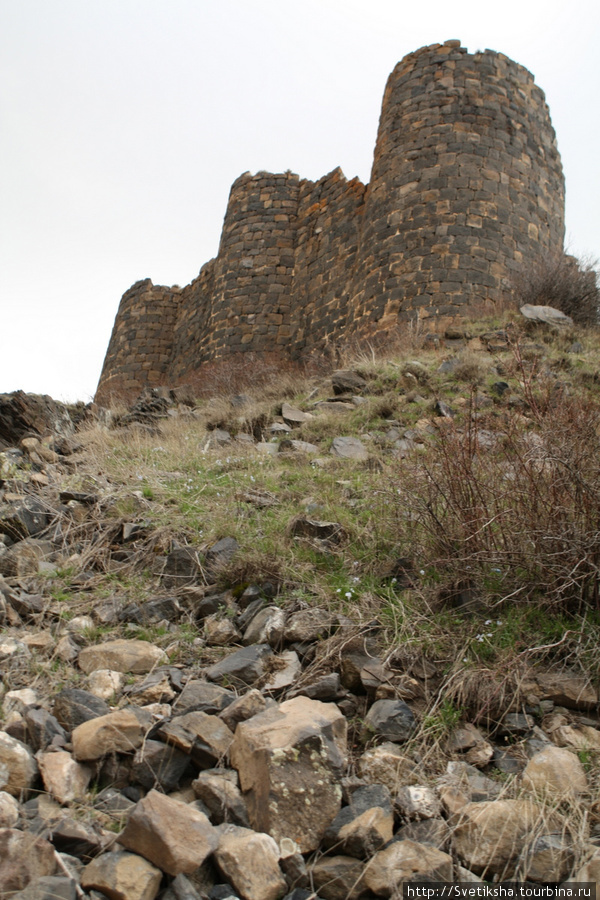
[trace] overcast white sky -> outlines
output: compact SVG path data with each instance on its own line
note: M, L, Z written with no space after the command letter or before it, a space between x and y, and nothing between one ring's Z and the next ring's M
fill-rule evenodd
M92 0L0 0L0 393L20 388L68 400L92 398L121 296L132 283L148 276L157 284L187 284L216 253L230 185L242 171L291 171L315 180L340 165L346 175L368 182L383 90L389 73L400 58L421 46L457 37L471 52L491 47L530 68L547 97L564 165L567 187L567 239L573 253L600 256L600 103L600 3L596 0L454 0Z

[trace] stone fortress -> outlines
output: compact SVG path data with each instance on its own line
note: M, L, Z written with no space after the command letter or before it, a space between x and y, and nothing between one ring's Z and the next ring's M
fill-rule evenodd
M370 183L346 179L339 168L317 181L302 180L296 174L244 173L232 185L217 257L204 265L198 277L184 288L157 286L148 279L135 283L121 299L97 392L96 401L107 402L113 397L132 398L145 387L202 381L202 372L231 362L234 354L251 353L267 362L299 361L331 344L353 339L380 339L417 320L430 319L429 331L475 308L497 304L509 289L511 277L547 253L562 252L564 235L564 178L544 94L529 71L502 54L488 50L472 54L453 40L419 49L401 60L390 75L384 95Z

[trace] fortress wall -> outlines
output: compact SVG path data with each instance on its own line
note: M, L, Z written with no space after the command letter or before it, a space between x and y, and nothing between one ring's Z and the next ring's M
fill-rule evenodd
M225 354L247 351L261 352L276 349L280 343L289 343L291 336L291 297L294 266L294 252L299 186L299 177L291 173L277 175L261 172L253 176L247 173L238 178L231 189L218 256L215 263L211 333L205 348L205 353L214 360Z
M356 285L350 308L357 327L368 334L399 320L431 316L455 316L471 305L500 300L513 270L545 250L562 248L564 229L564 185L560 161L544 95L526 69L492 50L470 55L456 40L426 47L402 59L389 78L384 96L371 178L365 206L365 223L358 257Z
M320 347L342 335L347 323L347 306L362 221L365 187L356 177L349 182L338 168L317 182L300 181L293 287L291 297L293 339L290 353L295 358Z
M106 402L110 399L127 398L138 394L144 386L162 384L169 373L180 294L180 289L154 285L149 278L134 284L122 297L105 359L96 397L97 402Z
M184 289L156 287L149 280L136 283L121 300L96 397L104 403L111 394L133 396L143 387L193 380L198 383L206 372L255 359L277 364L299 360L330 343L392 334L412 320L430 318L432 327L503 299L514 272L534 264L545 252L562 253L564 233L564 180L545 96L526 69L494 50L470 54L456 40L419 49L401 60L388 80L383 101L370 184L365 187L357 178L347 181L339 168L316 182L300 180L296 174L244 173L231 187L218 256L203 267L198 277Z
M210 359L209 348L213 332L214 288L216 261L214 258L203 266L198 277L182 290L180 297L178 318L174 329L173 348L169 370L169 378L175 382L184 380L189 373L193 372L204 362Z

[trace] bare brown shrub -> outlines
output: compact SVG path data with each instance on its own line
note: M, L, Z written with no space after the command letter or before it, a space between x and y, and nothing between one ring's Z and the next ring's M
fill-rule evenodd
M600 301L600 287L598 269L598 260L587 258L578 259L566 254L554 255L546 254L526 271L522 271L514 280L513 285L514 294L519 304L544 305L555 307L571 317L575 323L586 326L597 325L599 321Z

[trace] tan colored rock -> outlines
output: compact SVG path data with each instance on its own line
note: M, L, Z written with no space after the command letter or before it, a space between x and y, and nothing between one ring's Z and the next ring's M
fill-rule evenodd
M4 791L0 791L0 829L5 828L12 828L16 826L19 818L19 804L13 796Z
M277 900L286 893L287 885L279 866L279 850L273 838L266 834L231 825L223 828L215 854L216 861L225 878L244 900Z
M573 873L572 878L566 883L573 882L583 882L600 883L600 849L590 844L588 848L588 860L577 871Z
M112 698L121 691L124 684L123 673L107 669L97 669L90 674L88 678L88 689L90 693L103 700L108 700Z
M8 716L11 712L16 711L22 716L28 707L37 704L37 696L35 692L28 688L25 689L8 691L3 698L3 707L4 715Z
M111 900L154 900L159 890L162 877L162 872L148 861L137 854L121 851L113 851L99 856L86 866L81 875L81 887L87 891L94 890L100 891Z
M524 846L536 827L543 824L545 813L541 807L529 800L501 800L466 803L459 813L449 821L454 830L453 839L454 850L468 868L478 875L497 875L501 878L508 878L513 875Z
M600 731L593 727L585 725L573 725L565 724L558 727L552 731L552 737L557 746L570 748L576 751L587 751L592 750L596 752L600 751Z
M81 761L88 761L99 759L112 751L126 753L136 750L143 742L146 730L134 712L130 709L123 709L87 721L76 727L73 731L71 737L75 759Z
M364 885L379 896L390 897L404 882L419 876L430 881L452 881L453 873L451 856L430 846L409 840L395 841L387 848L376 853L364 871Z
M339 811L341 804L341 790L339 776L346 760L347 722L335 704L327 704L297 696L238 725L230 752L231 764L238 770L241 786L246 798L250 822L254 830L269 833L277 842L285 836L297 842L303 853L316 849L327 827Z
M295 684L302 670L302 666L296 651L285 651L268 659L265 668L265 673L260 682L261 689L265 693L272 693L276 695Z
M587 679L568 673L543 673L536 676L535 680L540 698L552 700L558 705L573 709L589 710L596 707L600 699L596 688L591 685Z
M27 646L29 650L35 653L46 654L52 651L56 643L50 632L41 632L43 633L30 634L26 634L22 636L23 643Z
M312 880L319 896L326 900L357 900L364 894L365 888L362 876L365 868L365 863L352 857L339 855L335 856L323 856L315 861L310 871Z
M395 805L404 818L417 820L441 817L441 802L437 793L429 787L421 785L412 785L400 788L395 799Z
M17 797L23 791L27 791L32 785L38 773L38 769L35 760L28 747L20 741L0 730L0 790Z
M137 640L116 640L86 648L79 653L78 664L82 671L88 675L98 669L108 669L123 673L146 674L157 666L167 662L167 657L163 650L149 642Z
M44 876L55 875L57 863L53 846L42 837L10 828L0 828L0 898L11 897L13 893L24 889L33 881Z
M83 799L93 775L92 769L75 761L69 752L63 751L55 752L40 752L36 755L45 790L61 804Z
M173 718L162 727L159 732L161 739L186 753L193 755L203 767L210 767L227 756L234 737L232 732L220 717L199 711L194 711Z
M550 746L532 756L523 772L522 777L524 786L539 792L546 792L565 797L587 791L588 786L587 778L582 765L577 756L568 749Z
M216 848L218 841L218 834L207 817L199 810L152 790L132 810L125 828L118 840L125 848L141 855L168 874L190 873L197 869Z
M232 732L235 732L237 726L240 722L251 718L259 713L264 711L267 705L267 701L263 694L258 690L254 688L239 697L219 713L219 717L225 722Z
M398 746L390 742L385 742L362 754L358 761L358 773L367 783L386 785L393 797L403 785L416 783L419 778L418 768L412 760L404 754Z

